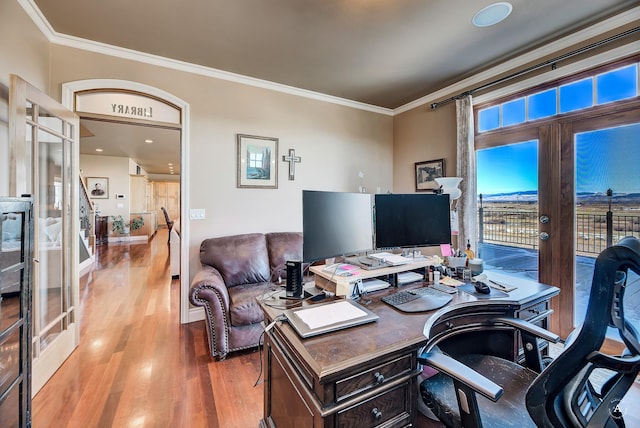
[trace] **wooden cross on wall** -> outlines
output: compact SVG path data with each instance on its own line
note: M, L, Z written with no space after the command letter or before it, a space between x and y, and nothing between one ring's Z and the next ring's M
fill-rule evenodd
M295 149L289 149L289 156L283 155L282 160L286 162L289 162L289 177L288 175L289 180L295 180L295 163L301 163L301 157L295 155Z

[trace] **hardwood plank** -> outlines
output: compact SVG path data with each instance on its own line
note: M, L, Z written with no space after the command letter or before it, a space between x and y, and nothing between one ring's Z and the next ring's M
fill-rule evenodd
M254 385L260 376L260 352L253 350L233 354L223 361L215 362L209 357L204 321L183 325L179 324L179 281L171 279L168 260L167 229L161 229L148 244L100 246L94 270L81 279L80 302L81 344L33 400L33 426L40 428L86 427L213 427L234 428L257 427L263 412L263 383ZM640 426L637 409L623 406L628 426ZM418 428L439 428L443 425L418 415ZM640 385L622 403L626 404L640 400Z

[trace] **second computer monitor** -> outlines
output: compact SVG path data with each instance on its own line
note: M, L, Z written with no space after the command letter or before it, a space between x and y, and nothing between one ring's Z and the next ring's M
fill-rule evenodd
M403 248L429 246L435 246L451 242L450 202L448 194L421 194L375 194L375 245L377 249L390 248Z

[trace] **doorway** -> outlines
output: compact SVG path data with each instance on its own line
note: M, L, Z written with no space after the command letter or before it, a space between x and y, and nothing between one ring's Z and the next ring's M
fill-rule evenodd
M172 105L177 113L177 117L171 121L172 125L179 124L180 130L180 152L179 165L180 171L184 171L188 156L189 120L189 104L169 93L157 88L140 83L114 79L91 79L63 84L62 93L63 105L76 109L77 95L83 92L96 92L113 90L128 93L134 95L148 97L150 102L158 102ZM187 174L181 174L180 183L180 238L179 242L180 290L180 322L184 324L198 319L196 314L191 313L188 297L189 282L188 267L188 256L187 252L189 237L189 225L187 208L189 203L188 192L189 185ZM158 124L147 120L148 125L156 125ZM120 122L126 121L119 117ZM83 117L88 115L82 113Z

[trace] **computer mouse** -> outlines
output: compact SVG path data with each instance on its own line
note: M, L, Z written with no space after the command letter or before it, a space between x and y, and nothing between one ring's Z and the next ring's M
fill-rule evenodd
M490 294L490 287L485 283L481 281L476 281L474 284L475 289L478 293L483 294Z

